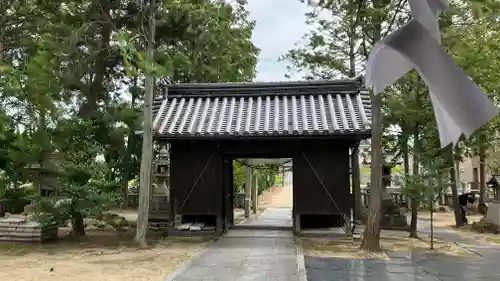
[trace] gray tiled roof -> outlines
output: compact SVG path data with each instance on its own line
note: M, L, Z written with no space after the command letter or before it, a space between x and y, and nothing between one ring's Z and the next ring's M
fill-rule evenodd
M168 92L168 98L156 100L153 109L154 119L153 126L156 136L169 137L224 137L247 136L342 135L351 134L370 135L371 106L368 93L361 88L361 80L317 81L270 83L218 84L188 84L170 85Z

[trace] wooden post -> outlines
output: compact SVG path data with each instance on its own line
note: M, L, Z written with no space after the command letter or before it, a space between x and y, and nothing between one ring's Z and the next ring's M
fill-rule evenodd
M364 220L362 210L363 210L361 200L360 175L359 158L359 147L357 146L352 149L351 154L351 158L352 180L352 188L354 199L354 215L356 220Z
M246 166L244 167L245 175L245 187L244 194L245 192L244 205L244 214L245 218L248 218L250 214L250 210L251 190L251 183L252 171L250 167ZM250 166L250 160L246 160L245 164Z
M258 183L257 183L255 171L254 172L252 168L251 175L251 182L252 188L251 193L252 199L251 197L252 205L252 210L253 214L255 214L257 213L258 201Z

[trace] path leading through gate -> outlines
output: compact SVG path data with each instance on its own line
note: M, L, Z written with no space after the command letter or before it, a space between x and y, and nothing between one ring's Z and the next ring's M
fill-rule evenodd
M169 276L168 281L230 281L306 281L304 262L302 252L296 244L291 231L273 230L232 230L212 244L196 258Z
M296 243L291 230L249 229L234 229L209 246L204 252L180 269L169 276L168 281L292 281L305 281L306 279L303 255L301 249ZM292 185L286 185L277 189L268 202L263 202L262 207L266 208L259 216L246 220L241 224L253 226L292 228Z

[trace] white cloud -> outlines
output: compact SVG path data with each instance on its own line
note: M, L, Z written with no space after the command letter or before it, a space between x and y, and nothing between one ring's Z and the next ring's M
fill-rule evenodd
M305 22L305 13L307 10L307 5L297 0L248 0L250 13L250 18L256 21L253 37L253 42L261 50L257 67L257 81L277 81L290 80L285 78L287 62L278 62L279 57L294 47L294 46L303 36L309 30ZM300 75L296 74L292 76L291 80L296 80L300 79Z

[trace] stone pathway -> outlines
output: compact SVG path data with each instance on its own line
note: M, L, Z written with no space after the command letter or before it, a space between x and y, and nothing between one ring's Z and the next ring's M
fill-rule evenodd
M415 254L409 257L392 257L391 260L384 261L380 260L354 260L333 258L305 257L305 261L307 273L307 280L312 281L410 281L416 280L427 281L467 281L471 280L486 281L500 280L500 270L498 266L498 260L489 260L466 257L452 257L435 255Z
M306 281L303 257L299 247L297 247L292 231L263 229L258 229L236 229L232 230L212 244L199 256L170 276L166 281L289 281ZM243 221L242 225L253 226L259 226L264 228L275 227L292 228L292 208L267 208L259 217ZM281 204L291 201L291 194L287 190L273 198Z
M238 226L271 228L288 229L293 227L292 215L293 189L292 185L286 185L277 189L276 194L273 194L269 201L258 206L267 208L257 217L251 217L238 224Z
M292 228L293 224L292 223L292 208L268 208L256 218L250 218L241 222L237 225L246 226L270 227L287 228Z
M302 257L297 255L297 249L292 233L288 231L264 230L231 230L229 233L215 242L199 256L168 278L167 281L272 281L299 281L298 259Z

